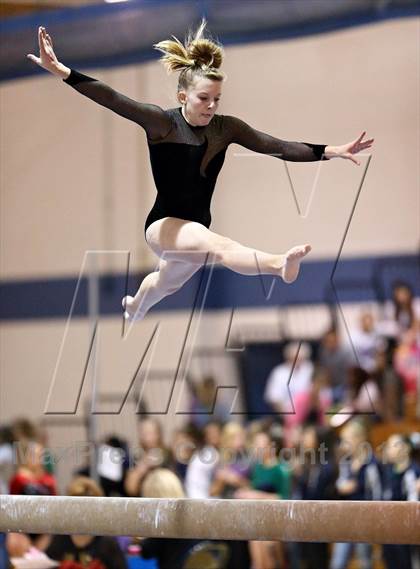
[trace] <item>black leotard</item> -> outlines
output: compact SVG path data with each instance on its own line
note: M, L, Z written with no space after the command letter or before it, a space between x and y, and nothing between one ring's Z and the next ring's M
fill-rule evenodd
M208 125L200 126L192 126L185 120L180 107L164 110L156 105L137 102L120 93L98 80L72 69L69 77L63 81L94 101L143 127L146 133L153 176L157 190L157 198L145 222L145 231L152 222L168 216L196 221L209 228L211 221L210 204L217 177L224 161L228 144L236 143L258 153L269 154L287 161L313 161L329 159L323 156L326 145L285 141L256 130L240 119L233 116L215 114Z

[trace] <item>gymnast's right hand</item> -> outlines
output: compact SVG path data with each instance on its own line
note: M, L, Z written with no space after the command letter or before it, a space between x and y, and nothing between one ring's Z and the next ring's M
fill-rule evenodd
M53 49L52 40L45 28L40 26L38 29L38 36L40 56L38 57L32 54L27 54L27 57L38 65L50 72L63 78L66 78L70 72L69 68L63 65L58 61Z

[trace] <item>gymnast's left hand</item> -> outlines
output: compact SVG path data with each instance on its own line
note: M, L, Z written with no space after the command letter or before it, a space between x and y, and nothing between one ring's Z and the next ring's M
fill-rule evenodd
M325 156L328 158L333 158L338 157L350 160L356 164L360 166L360 161L355 158L354 155L362 151L371 147L374 140L373 138L365 140L363 138L367 131L363 131L361 135L353 141L343 145L339 146L327 146L325 149Z

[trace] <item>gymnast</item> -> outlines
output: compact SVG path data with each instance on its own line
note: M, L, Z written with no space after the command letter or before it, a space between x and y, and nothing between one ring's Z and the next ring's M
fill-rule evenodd
M235 143L255 152L270 155L283 160L298 162L325 160L338 157L360 164L354 155L370 147L374 139L363 140L365 132L352 142L338 146L284 141L255 129L237 117L217 114L225 74L220 69L224 53L222 46L212 39L203 36L207 20L203 18L195 33L189 31L183 45L178 39L162 41L152 46L165 54L160 58L168 72L179 71L177 98L181 106L165 110L156 105L137 102L118 92L102 82L66 66L57 60L51 38L44 27L39 27L38 34L40 55L27 54L29 59L60 78L77 91L99 104L140 125L146 133L152 171L157 191L156 200L145 222L145 238L148 245L159 258L159 268L145 277L135 295L122 298L124 317L130 321L143 319L150 308L162 299L178 290L210 259L238 273L246 275L268 274L281 277L288 284L297 278L302 259L312 249L309 244L295 246L283 254L271 254L247 247L209 229L211 221L210 204L217 177L222 167L228 145Z

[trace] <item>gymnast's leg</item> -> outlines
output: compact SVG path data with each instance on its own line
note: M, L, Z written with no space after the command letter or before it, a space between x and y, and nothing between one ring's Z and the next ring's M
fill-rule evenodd
M160 259L159 270L149 274L143 280L139 289L134 297L128 296L123 298L122 304L125 309L124 318L141 320L151 307L165 297L175 292L201 268L207 260L219 263L236 272L246 275L267 274L280 277L287 283L293 282L297 277L301 260L312 248L308 245L297 246L282 254L271 254L249 248L211 231L199 223L172 217L166 217L152 223L146 231L146 242Z
M142 320L152 306L161 300L165 297L174 293L199 270L202 264L198 263L190 263L182 261L160 259L158 270L147 275L143 280L135 296L127 296L123 298L122 303L125 309L124 316L126 320Z
M160 258L165 251L165 258L188 262L191 257L191 252L208 252L212 261L221 264L238 273L248 275L267 274L280 277L289 284L297 278L301 260L312 248L308 245L303 245L292 248L284 254L270 254L244 246L239 243L211 231L199 223L171 217L167 217L155 222L149 227L147 237L148 244Z

